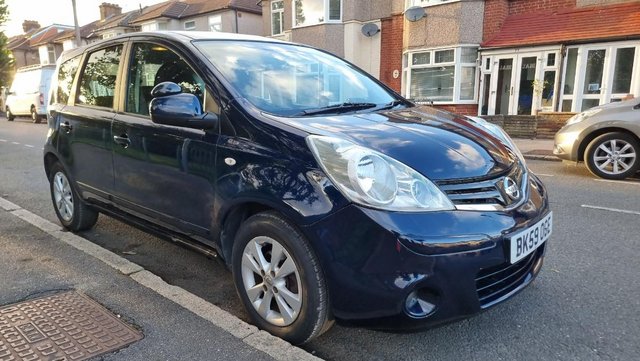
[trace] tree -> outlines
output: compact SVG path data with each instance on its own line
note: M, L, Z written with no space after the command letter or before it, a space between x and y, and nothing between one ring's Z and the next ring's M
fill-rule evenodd
M13 72L14 62L11 52L7 48L8 39L3 30L0 34L0 86L8 86L8 83ZM0 26L4 25L8 19L9 14L8 7L5 3L5 0L0 0Z

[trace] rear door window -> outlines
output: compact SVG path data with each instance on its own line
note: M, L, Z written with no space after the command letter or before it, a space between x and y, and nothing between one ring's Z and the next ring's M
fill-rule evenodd
M66 61L61 64L58 70L57 82L57 86L56 93L57 103L66 104L70 96L72 88L74 78L79 66L80 60L80 55Z
M95 51L90 54L87 61L80 80L80 86L78 95L76 101L77 104L113 108L117 74L122 53L122 45L118 45Z

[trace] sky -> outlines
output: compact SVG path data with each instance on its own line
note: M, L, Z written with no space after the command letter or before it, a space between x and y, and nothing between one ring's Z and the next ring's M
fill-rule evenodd
M8 36L14 36L22 33L22 22L25 20L37 20L41 26L47 26L53 24L74 25L73 13L71 0L5 0L5 4L8 5L9 13L9 21L0 28ZM76 4L78 16L78 22L80 26L84 25L100 18L99 5L104 2L120 5L124 12L137 9L142 5L143 7L164 1L162 0L76 0Z

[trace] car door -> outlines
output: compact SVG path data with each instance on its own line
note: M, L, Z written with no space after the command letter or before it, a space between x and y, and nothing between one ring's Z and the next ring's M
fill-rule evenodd
M114 193L116 202L144 217L178 229L184 233L203 236L209 238L214 204L215 156L217 130L209 131L157 124L152 122L149 115L152 87L162 82L169 81L179 84L184 91L196 94L207 110L218 114L220 108L207 91L201 77L185 61L178 53L166 46L149 42L133 42L130 51L125 94L122 104L123 112L119 112L114 119L112 134L117 143L113 150L115 185Z
M123 48L123 44L113 44L88 52L83 58L76 82L76 88L65 107L54 113L59 135L58 150L67 171L79 187L84 198L95 196L106 200L113 187L113 175L111 123L115 115L114 106L117 97L120 67ZM61 81L69 82L63 77L73 70L74 62L80 62L79 58L73 58L61 66L58 76L58 85Z

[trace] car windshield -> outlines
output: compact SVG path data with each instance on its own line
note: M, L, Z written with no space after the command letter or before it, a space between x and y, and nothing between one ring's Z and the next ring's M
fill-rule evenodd
M378 109L399 105L396 97L365 74L337 57L311 48L290 44L247 41L228 41L213 40L194 43L240 94L259 109L268 113L284 116L327 114Z

